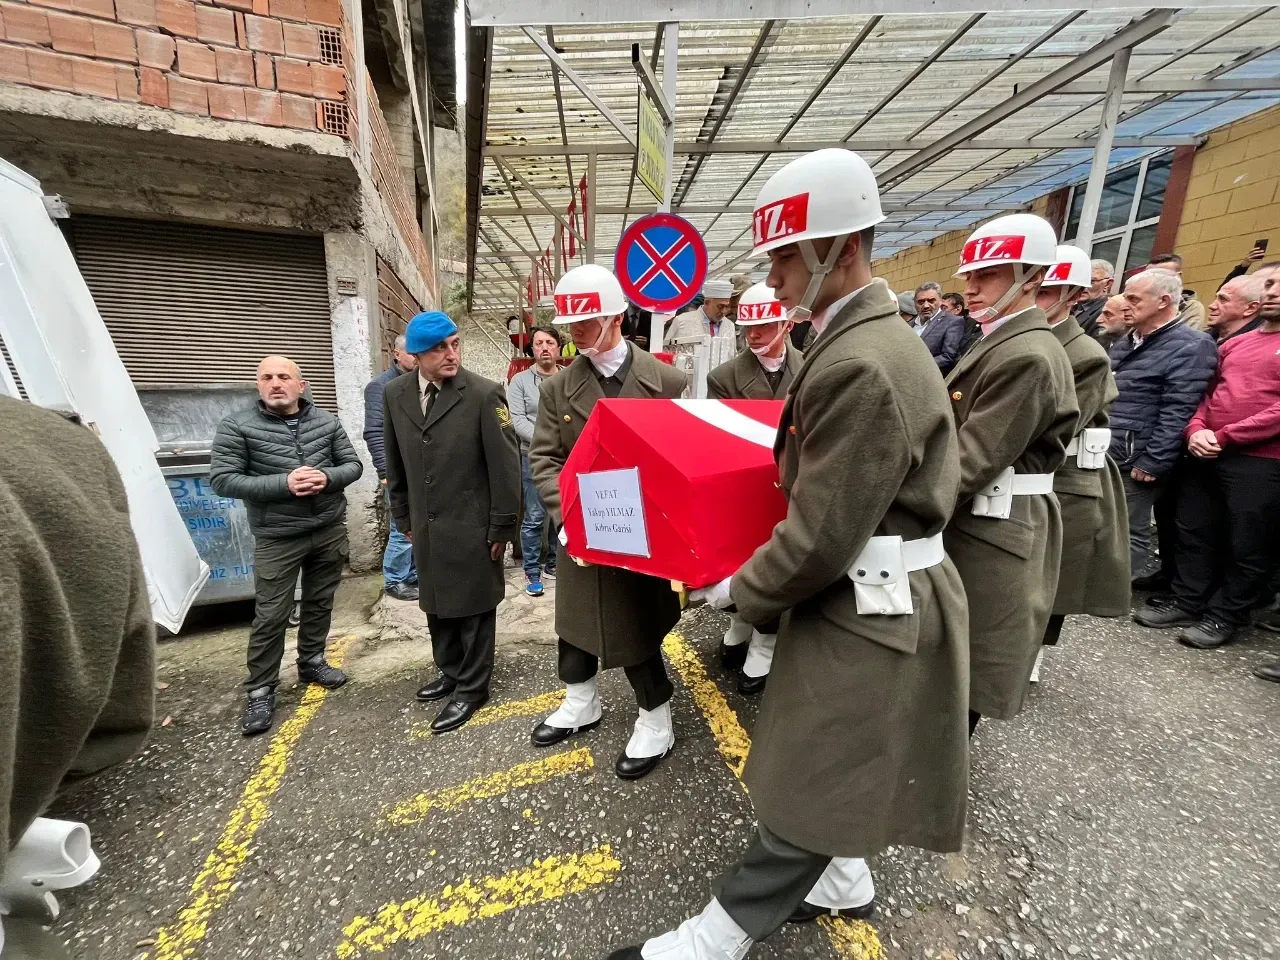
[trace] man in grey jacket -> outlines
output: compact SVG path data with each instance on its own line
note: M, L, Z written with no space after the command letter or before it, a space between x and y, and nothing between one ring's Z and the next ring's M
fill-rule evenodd
M365 410L363 437L382 487L386 487L386 468L383 396L387 384L396 378L417 369L417 359L405 350L406 339L403 334L395 337L392 366L366 385L364 394ZM383 557L384 589L386 594L394 599L404 601L415 601L419 598L417 573L412 554L412 545L398 528L390 514L388 500L388 516L389 534Z
M508 404L516 433L520 444L524 515L520 532L527 596L536 597L544 595L543 576L554 581L556 568L556 538L553 531L548 540L546 567L542 561L542 547L547 516L545 508L530 475L529 452L539 408L539 395L542 382L558 372L557 358L560 352L561 342L558 333L550 327L538 327L533 332L531 344L535 364L516 375L507 386Z
M282 356L269 356L259 363L256 380L261 400L253 407L225 417L219 426L213 443L210 480L218 495L245 501L250 527L255 539L255 615L248 643L248 707L241 726L245 736L265 732L272 724L280 666L296 580L302 571L302 605L298 639L298 672L300 681L333 689L347 682L346 674L325 662L325 647L332 616L333 600L348 553L343 489L361 476L362 466L338 419L302 396L307 386L295 362Z

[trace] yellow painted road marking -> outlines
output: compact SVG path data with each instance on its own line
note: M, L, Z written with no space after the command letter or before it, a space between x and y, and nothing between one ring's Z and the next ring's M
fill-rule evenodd
M582 853L548 857L529 868L516 870L498 877L466 878L448 886L437 896L416 897L403 903L383 905L373 917L357 916L344 930L344 939L336 949L339 960L351 960L365 951L377 953L400 941L413 941L451 926L459 926L472 920L492 917L510 910L556 899L613 881L622 867L609 846L604 845Z
M720 752L736 778L741 778L750 745L750 739L718 686L710 679L698 654L679 633L670 633L665 640L664 647L667 657L676 668L693 699L708 721Z
M479 777L453 787L419 795L392 807L386 814L386 819L395 825L404 826L419 823L434 811L452 811L471 801L499 796L515 789L539 784L557 777L590 770L595 764L589 748L584 747L535 761L519 764L507 770Z
M308 685L298 708L279 728L254 774L245 786L240 802L232 812L215 847L194 880L187 902L180 912L176 926L162 928L156 939L156 960L180 960L194 955L196 947L207 936L210 917L226 903L237 886L236 875L248 857L254 837L269 815L269 802L282 783L291 754L302 734L319 711L329 691L316 685ZM337 638L328 648L328 659L333 666L341 666L352 636Z
M556 690L523 700L500 703L482 708L468 722L467 726L474 727L498 722L515 717L530 716L541 716L549 714L559 707L564 697L564 690ZM409 736L413 739L425 739L433 736L429 721L412 725Z
M737 716L717 686L708 676L704 665L696 650L677 632L666 636L664 647L667 657L676 669L695 702L705 715L721 753L732 772L740 780L750 746L750 739ZM819 920L837 956L844 960L885 960L886 954L876 931L868 922L825 917Z

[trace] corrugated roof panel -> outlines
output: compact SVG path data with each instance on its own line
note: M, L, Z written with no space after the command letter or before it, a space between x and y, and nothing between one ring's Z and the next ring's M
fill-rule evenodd
M717 142L773 142L785 133L788 142L838 141L857 128L852 144L880 175L916 155L917 150L991 110L1142 17L1130 11L1092 9L1080 14L1038 11L920 16L892 14L877 18L863 42L801 117L798 113L872 18L861 16L779 21L772 27L750 72L743 69L766 24L758 20L681 23L676 139L705 142L718 123ZM968 225L1087 177L1101 106L1101 93L1056 91L988 129L975 141L943 153L883 194L884 204L894 210L882 228L876 254L886 254ZM1241 6L1182 11L1168 27L1134 47L1129 79L1174 83L1210 76L1276 80L1277 92L1125 94L1119 137L1198 135L1280 102L1280 52L1265 52L1280 25L1280 9ZM494 31L486 137L489 145L559 148L562 140L550 62L522 30L504 26ZM636 122L637 79L629 61L633 41L648 55L656 33L652 24L565 25L554 30L555 46L598 96L628 125ZM483 163L479 255L518 248L537 253L550 245L555 223L525 186L488 159ZM748 206L763 183L795 153L676 155L673 176L683 203L699 207ZM543 156L503 158L554 207L561 210L576 193L571 183L586 174L586 156ZM570 144L620 148L626 141L595 106L561 75L565 133ZM608 208L652 209L655 203L645 188L632 181L632 157L601 154L597 165L596 204ZM736 211L723 214L690 213L712 249L713 266L726 265L749 247L749 213ZM513 270L528 274L522 254L509 262L477 261L477 309L492 301L509 310ZM635 216L597 216L597 258L608 263L623 226ZM982 148L982 142L1083 139L1083 147ZM1110 71L1105 62L1078 77L1075 85L1103 89ZM1116 166L1161 149L1152 146L1116 148L1109 161ZM485 210L514 208L517 199L529 216L490 218ZM867 142L892 143L911 139L911 149L867 148ZM1028 46L1057 25L1057 33L1028 53ZM1248 17L1249 22L1204 42Z

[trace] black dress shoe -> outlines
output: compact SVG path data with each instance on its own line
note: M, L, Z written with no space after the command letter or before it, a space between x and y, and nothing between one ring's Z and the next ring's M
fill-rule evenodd
M1131 584L1134 589L1146 591L1157 591L1167 589L1171 584L1171 577L1160 570L1152 573L1132 578Z
M1255 618L1254 625L1264 630L1274 633L1280 633L1280 611L1276 610L1269 610Z
M787 922L796 924L811 922L823 916L832 914L834 910L830 908L817 906L806 901L801 903L788 918ZM861 920L868 920L875 912L875 898L866 904L834 911L839 917Z
M539 723L532 732L531 740L533 747L547 747L552 746L566 739L575 733L587 731L599 726L601 719L583 725L569 728L556 727L545 723Z
M642 960L642 948L639 946L628 946L609 954L606 960Z
M744 674L739 678L737 686L739 692L744 695L751 696L757 695L763 691L766 685L768 677L768 674L758 677L752 677Z
M720 648L720 664L726 671L739 671L743 666L748 652L749 642L735 645L728 645L722 642Z
M1201 649L1212 649L1222 646L1232 639L1235 633L1235 627L1215 618L1205 617L1198 622L1180 631L1177 638L1182 644Z
M1196 615L1182 608L1169 599L1157 599L1146 603L1133 612L1132 619L1142 626L1153 628L1164 628L1196 624L1200 618Z
M396 583L387 586L384 591L387 596L400 601L417 601L419 598L419 590L418 586L405 583Z
M421 702L431 702L443 699L452 694L457 685L446 677L442 676L418 689L415 697Z
M463 725L472 717L485 701L450 701L441 711L431 723L430 727L433 734L441 734L455 729Z
M1280 661L1261 665L1253 669L1253 675L1257 678L1273 682L1280 683Z
M615 771L618 777L625 780L637 780L643 778L653 771L661 760L670 754L672 748L669 748L660 755L643 758L632 758L626 755L625 750L619 757L615 766Z

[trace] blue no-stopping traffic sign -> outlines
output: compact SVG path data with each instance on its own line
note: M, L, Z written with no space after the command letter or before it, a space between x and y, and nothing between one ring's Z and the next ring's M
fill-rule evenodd
M705 243L696 228L684 218L668 213L656 213L638 219L622 235L615 254L615 273L626 297L641 308L658 313L674 312L688 303L700 290L707 274L708 258Z

